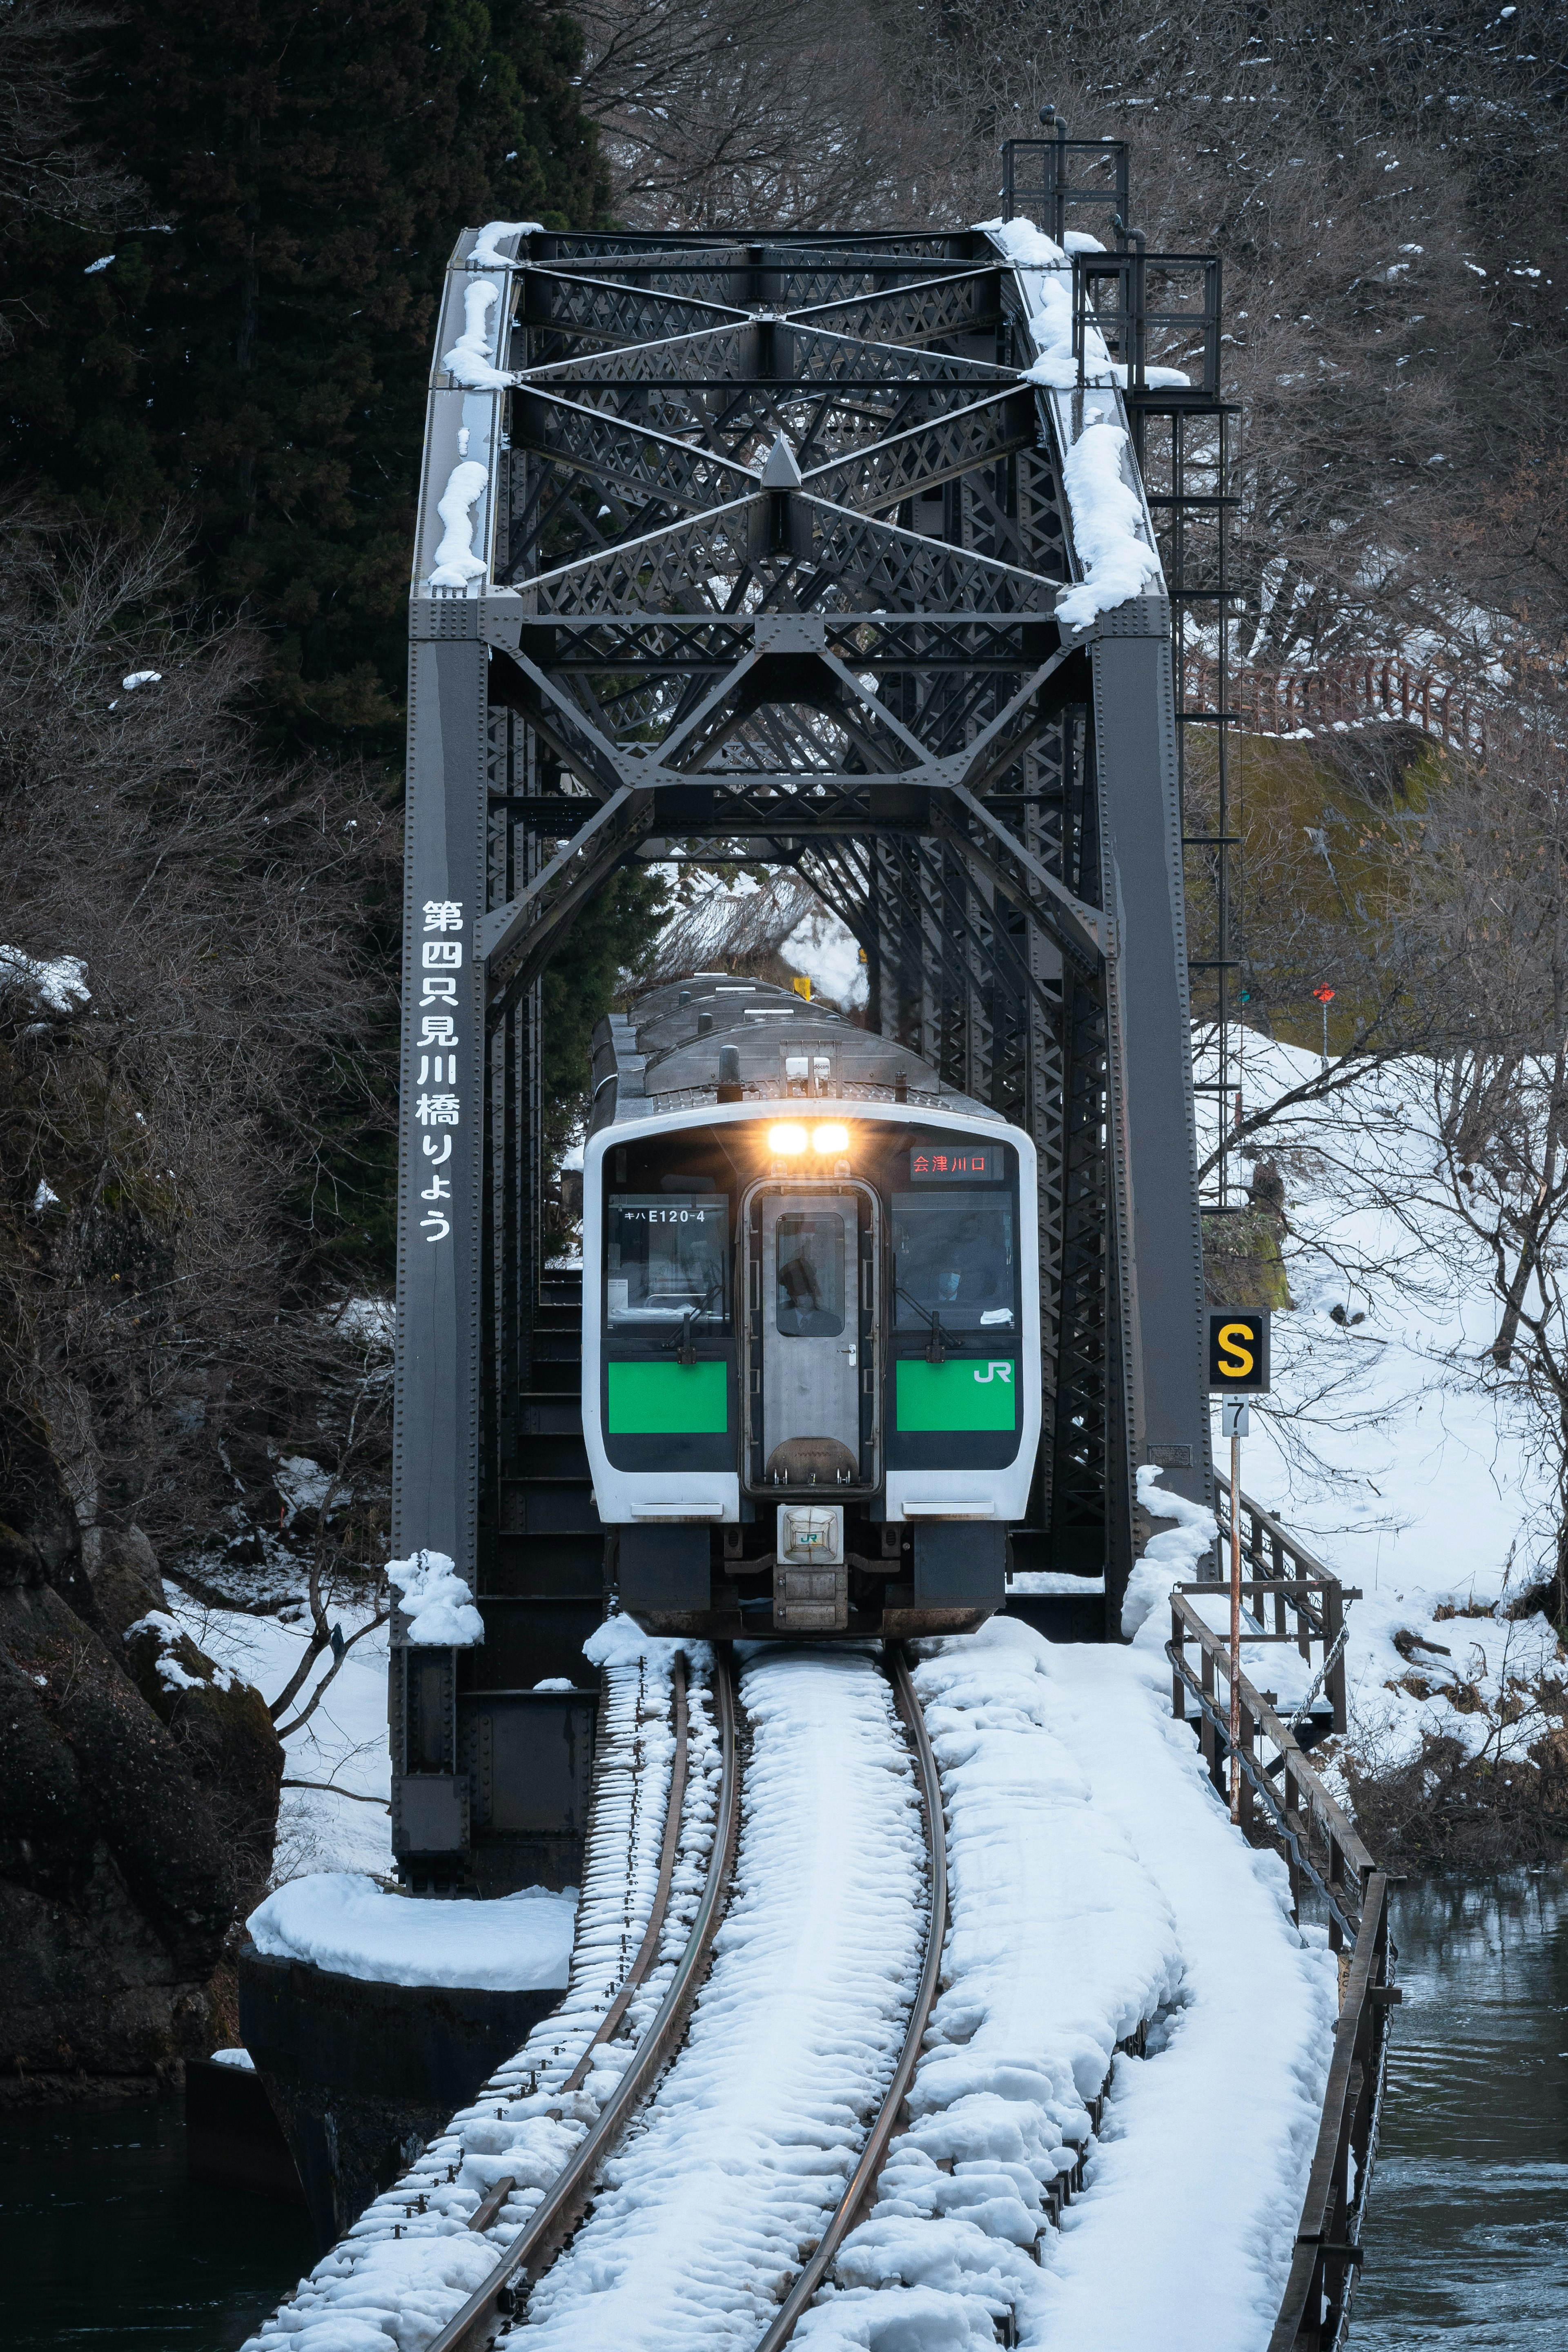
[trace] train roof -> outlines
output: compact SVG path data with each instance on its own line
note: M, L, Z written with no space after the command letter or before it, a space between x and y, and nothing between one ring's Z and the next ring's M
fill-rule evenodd
M855 1024L832 1003L807 1000L777 983L742 980L726 972L704 972L647 992L626 1014L611 1014L594 1033L592 1131L718 1103L720 1047L738 1049L742 1098L763 1104L789 1097L785 1056L827 1057L832 1066L818 1091L843 1099L911 1105L1003 1123L998 1113L958 1090L942 1087L937 1073L909 1048Z

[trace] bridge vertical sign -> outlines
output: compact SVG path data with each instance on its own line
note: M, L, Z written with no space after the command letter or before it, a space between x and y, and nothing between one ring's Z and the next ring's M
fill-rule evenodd
M455 634L419 639L412 646L406 828L398 1267L398 1337L393 1544L396 1558L424 1548L447 1554L472 1584L475 1564L479 1362L476 1342L479 1298L484 1078L484 1008L474 950L478 920L484 911L486 831L485 723L487 646Z

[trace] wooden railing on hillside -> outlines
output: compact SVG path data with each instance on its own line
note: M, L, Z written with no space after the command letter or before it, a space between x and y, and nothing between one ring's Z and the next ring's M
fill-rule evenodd
M1340 1957L1341 2002L1321 2125L1287 2284L1268 2352L1329 2352L1343 2342L1361 2256L1361 2235L1387 2071L1389 2008L1400 1999L1392 1979L1385 1877L1300 1746L1291 1722L1244 1672L1238 1675L1242 1825L1251 1841L1282 1852L1297 1904L1305 1886L1315 1888L1327 1912L1330 1946ZM1322 1654L1313 1687L1331 1698L1335 1730L1344 1729L1343 1603L1356 1596L1245 1494L1239 1497L1244 1553L1252 1573L1242 1579L1247 1643L1289 1643L1308 1658ZM1231 1666L1227 1636L1206 1622L1197 1604L1226 1594L1226 1585L1214 1580L1175 1587L1171 1595L1173 1700L1177 1717L1196 1723L1206 1764L1223 1798L1227 1772ZM1220 1529L1228 1540L1231 1496L1221 1480Z
M1272 671L1233 666L1226 680L1227 711L1234 723L1247 731L1281 737L1335 730L1378 721L1399 720L1482 762L1518 750L1541 730L1448 680L1392 656L1311 670ZM1215 713L1218 672L1205 658L1189 656L1184 670L1184 704L1190 710Z

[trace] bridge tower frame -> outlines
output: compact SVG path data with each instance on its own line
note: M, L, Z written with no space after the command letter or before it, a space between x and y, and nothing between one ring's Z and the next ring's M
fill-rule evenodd
M1075 537L1072 456L1092 425L1119 430L1144 547L1158 546L1116 384L1039 381L1041 279L1005 231L730 236L555 235L503 224L460 237L447 274L431 385L411 609L393 1550L449 1556L486 1621L481 1649L431 1646L395 1616L391 1683L395 1850L415 1883L441 1886L571 1877L579 1843L596 1696L577 1646L603 1609L598 1585L530 1589L538 1528L508 1524L538 1360L562 1315L542 1255L542 980L583 908L628 860L742 857L794 868L855 935L868 960L870 1025L915 1047L952 1084L1027 1127L1038 1147L1046 1425L1016 1565L1081 1577L1113 1639L1133 1555L1138 1465L1197 1502L1211 1499L1171 607L1155 562L1142 592L1075 625L1057 610L1090 571ZM494 1791L505 1780L532 1793L500 1822ZM1060 291L1084 305L1081 275L1063 262Z

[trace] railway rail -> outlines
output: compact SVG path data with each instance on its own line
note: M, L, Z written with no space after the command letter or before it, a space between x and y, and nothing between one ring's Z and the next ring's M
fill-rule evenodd
M427 2352L478 2352L525 2302L529 2288L561 2249L589 2194L595 2171L618 2141L681 2037L723 1913L739 1816L740 1770L736 1727L735 1669L729 1644L716 1653L714 1678L722 1760L716 1821L704 1885L686 1944L658 2011L598 2118L487 2279L435 2338ZM586 2079L591 2052L612 2035L657 1954L668 1911L689 1759L689 1725L683 1660L675 1676L676 1746L658 1886L647 1927L624 1983L563 2087L576 2088ZM482 2229L494 2221L513 2184L502 2181L470 2219L469 2229Z
M475 2352L509 2334L525 2308L530 2290L563 2249L591 2197L595 2175L655 2085L680 2041L724 1911L740 1810L741 1775L736 1731L736 1677L727 1645L714 1670L723 1762L717 1821L703 1893L684 1951L660 2008L597 2121L487 2278L434 2340L428 2352ZM940 1776L924 1720L902 1651L890 1650L886 1660L898 1714L910 1737L919 1786L929 1878L929 1906L921 1966L897 2060L845 2189L772 2322L759 2340L755 2352L781 2352L830 2270L845 2236L866 2213L889 2147L904 2120L906 2101L937 1994L947 1916L947 1869ZM644 1937L619 1991L562 2087L579 2088L591 2072L593 2050L612 2037L658 1953L668 1908L688 1766L684 1662L675 1675L676 1755L672 1771L658 1888ZM480 2231L491 2226L516 2185L510 2179L500 2181L472 2215L468 2227Z

